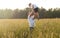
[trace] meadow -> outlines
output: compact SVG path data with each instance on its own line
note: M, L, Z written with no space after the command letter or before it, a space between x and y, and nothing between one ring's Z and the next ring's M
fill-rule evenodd
M29 25L27 19L0 19L0 38L30 38L30 34ZM33 30L32 34L32 38L60 38L60 18L56 18L54 19L38 19L40 20L34 19L36 20L34 29Z

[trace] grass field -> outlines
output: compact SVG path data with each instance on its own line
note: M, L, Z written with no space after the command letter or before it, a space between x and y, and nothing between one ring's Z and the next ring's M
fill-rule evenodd
M0 19L0 38L30 38L29 26L28 23L27 19ZM32 38L60 38L60 19L59 19L55 18L57 19L44 19L36 20L35 25L35 27L32 33Z

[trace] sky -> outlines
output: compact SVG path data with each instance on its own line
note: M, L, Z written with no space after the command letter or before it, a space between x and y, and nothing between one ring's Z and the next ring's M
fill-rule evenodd
M46 9L53 8L60 8L60 0L0 0L0 9L6 9L6 8L10 9L14 9L18 8L19 9L23 9L27 7L28 7L28 5L30 2L37 5L39 8L42 7Z

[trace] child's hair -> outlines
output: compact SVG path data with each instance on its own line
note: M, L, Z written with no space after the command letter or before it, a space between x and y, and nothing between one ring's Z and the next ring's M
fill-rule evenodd
M31 3L29 3L29 6L31 6Z

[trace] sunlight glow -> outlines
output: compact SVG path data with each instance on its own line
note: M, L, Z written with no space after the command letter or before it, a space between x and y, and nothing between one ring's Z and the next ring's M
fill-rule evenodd
M0 0L0 9L6 9L6 8L10 9L14 9L18 8L19 9L23 9L27 7L28 7L28 3L30 3L30 2L35 4L39 7L43 7L47 9L52 8L60 8L60 0Z

